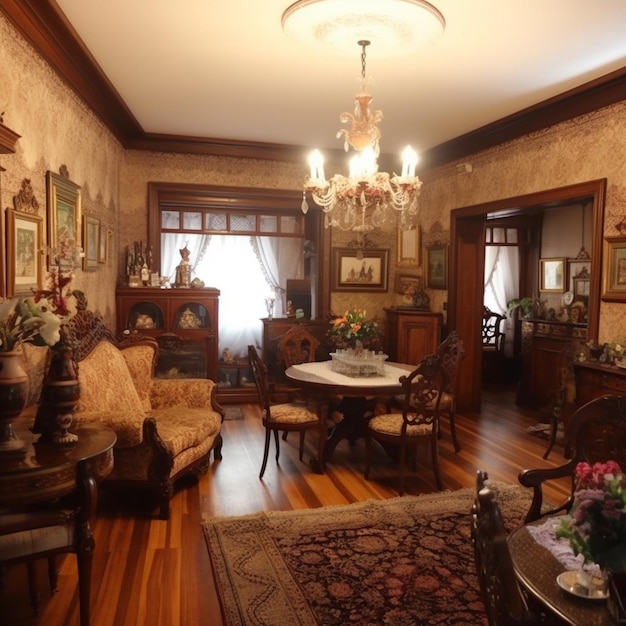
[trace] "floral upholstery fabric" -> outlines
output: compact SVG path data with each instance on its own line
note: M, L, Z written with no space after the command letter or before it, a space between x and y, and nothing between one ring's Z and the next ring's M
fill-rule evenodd
M155 355L155 349L154 345L148 344L139 344L123 347L121 351L142 404L143 410L147 413L151 412L152 406L150 400L150 388L152 377Z
M212 392L215 386L214 382L208 379L184 379L152 379L150 387L150 401L152 409L156 410L164 408L205 408L211 411L211 398Z
M145 413L124 358L119 349L107 341L101 341L88 356L79 363L80 400L76 410L76 418L79 422L93 417L105 423L114 429L118 437L117 446L134 446L142 441L142 426Z
M152 411L152 415L156 420L159 434L170 452L175 457L185 450L195 447L208 440L213 441L220 431L221 425L221 415L209 408L198 408L181 411L179 407L171 407Z
M272 423L295 424L303 424L319 421L317 414L309 409L306 405L299 403L286 403L271 406L271 419L267 420Z
M400 436L403 422L403 417L401 413L390 413L388 414L378 415L369 420L368 426L373 430L380 433ZM408 425L406 431L408 436L415 436L431 434L433 430L433 424Z

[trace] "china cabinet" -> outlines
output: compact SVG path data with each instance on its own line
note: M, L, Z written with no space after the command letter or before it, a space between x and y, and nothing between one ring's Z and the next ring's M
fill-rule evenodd
M118 332L137 332L155 338L159 345L159 355L155 375L159 377L199 377L219 381L218 362L218 337L219 289L166 289L138 287L134 288L118 288L116 294Z
M574 369L576 383L577 401L579 406L604 395L626 395L626 370L614 365L607 365L600 362L588 361L583 362L575 362Z

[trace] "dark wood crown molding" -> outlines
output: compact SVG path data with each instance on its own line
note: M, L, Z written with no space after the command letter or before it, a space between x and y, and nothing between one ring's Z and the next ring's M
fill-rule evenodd
M300 161L307 148L280 144L154 134L145 132L82 42L54 0L1 0L0 9L25 38L48 62L51 66L88 105L127 149L198 154L284 161ZM505 142L626 99L626 67L600 78L427 150L421 156L422 167L428 169L454 161Z

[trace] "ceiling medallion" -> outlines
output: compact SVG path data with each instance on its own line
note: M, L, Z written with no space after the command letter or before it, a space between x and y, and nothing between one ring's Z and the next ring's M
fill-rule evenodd
M446 20L437 8L424 0L299 0L287 8L282 15L282 26L286 34L326 52L349 53L355 41L364 40L375 41L380 58L404 55L435 42L443 33Z

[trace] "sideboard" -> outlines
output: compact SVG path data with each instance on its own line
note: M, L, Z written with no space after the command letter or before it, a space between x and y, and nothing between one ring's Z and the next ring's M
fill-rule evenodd
M517 404L539 407L547 406L555 402L563 381L563 368L567 366L568 353L573 351L586 342L587 328L585 324L580 324L533 319L522 321L521 327L522 341L521 351L522 359L522 371L517 396Z
M574 367L577 395L577 402L579 406L604 395L626 395L626 370L613 365L606 365L600 362L588 361L574 363Z

